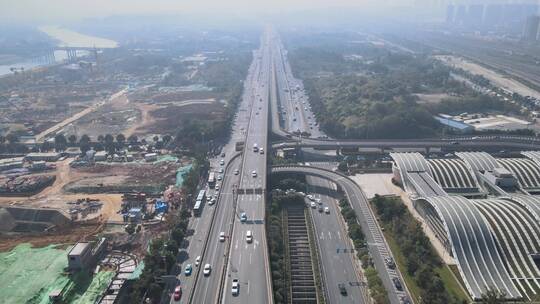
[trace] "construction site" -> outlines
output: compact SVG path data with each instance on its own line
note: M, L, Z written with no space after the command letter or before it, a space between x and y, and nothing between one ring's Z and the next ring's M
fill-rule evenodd
M121 77L122 72L109 76L81 68L53 67L38 73L7 78L7 85L17 77L19 84L0 86L0 134L17 134L17 141L2 142L0 162L0 283L3 287L0 297L6 303L116 303L125 291L124 286L139 276L144 266L142 259L151 240L167 231L168 214L171 209L177 209L186 199L181 187L185 175L192 168L192 158L166 150L164 143L155 141L176 128L187 118L206 120L224 119L227 107L208 89L192 91L188 88L163 90L142 86L138 89L126 89L121 86L104 83L115 77ZM92 146L103 144L98 137L108 134L140 137L136 143L117 148L115 152L92 149L83 153L74 141L65 151L55 152L55 137L60 134L66 138L88 136ZM148 83L157 81L151 76L138 74L136 79L143 80ZM7 145L25 145L14 154ZM67 84L62 89L54 84L61 80Z

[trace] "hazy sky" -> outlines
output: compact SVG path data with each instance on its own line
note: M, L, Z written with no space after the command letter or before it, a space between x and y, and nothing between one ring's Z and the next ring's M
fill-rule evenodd
M368 10L385 8L397 5L406 6L419 0L85 0L0 0L0 20L7 21L19 21L35 23L49 23L78 20L87 17L103 17L113 15L135 14L186 13L200 12L212 14L225 13L238 16L265 13L276 13L302 10L321 9L332 7L357 7ZM445 0L421 0L432 2Z

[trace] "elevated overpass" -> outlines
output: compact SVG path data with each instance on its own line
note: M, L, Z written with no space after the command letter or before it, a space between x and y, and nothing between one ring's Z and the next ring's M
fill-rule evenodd
M355 140L338 140L324 139L302 138L296 137L287 141L273 144L272 148L276 149L293 148L312 148L324 150L356 149L365 148L378 149L382 152L390 152L394 149L421 149L428 153L433 149L438 148L445 151L479 150L486 151L499 151L503 150L507 151L540 150L540 139L535 137L511 136L478 136L476 137L434 138L428 139L377 139Z

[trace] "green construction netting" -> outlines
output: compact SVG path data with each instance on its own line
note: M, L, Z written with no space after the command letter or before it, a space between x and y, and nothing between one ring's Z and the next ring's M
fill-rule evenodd
M182 167L177 170L176 179L176 186L182 186L184 179L184 175L191 170L192 166L190 163L189 165Z
M164 162L174 162L178 161L178 158L174 156L170 155L160 155L157 160L153 162L154 164Z
M9 252L0 253L0 290L0 299L5 303L40 303L43 295L48 299L48 293L57 288L61 288L70 280L62 274L67 265L67 254L69 249L60 249L55 245L39 248L32 248L30 244L21 244Z
M55 290L63 290L63 302L67 303L88 304L94 303L105 290L116 273L109 271L102 271L93 276L86 272L80 272L70 277L63 271L67 266L67 255L71 247L61 249L55 245L39 248L32 248L30 244L21 244L9 252L0 253L0 298L2 303L33 303L46 304L50 303L48 294Z

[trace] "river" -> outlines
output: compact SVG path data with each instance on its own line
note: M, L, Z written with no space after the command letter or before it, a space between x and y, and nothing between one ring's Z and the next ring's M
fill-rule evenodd
M94 47L102 49L103 48L114 48L118 47L118 43L115 41L103 38L83 34L56 26L43 26L38 28L40 30L48 35L52 38L58 41L57 46L66 47ZM36 67L47 65L47 61L42 57L38 57L31 60L5 65L0 65L0 76L12 73L10 69L14 67L18 69L23 67L25 71ZM60 63L67 59L66 53L63 51L55 51L55 59L57 63ZM89 53L82 51L77 51L78 56L83 56Z

